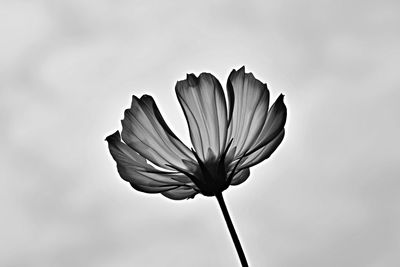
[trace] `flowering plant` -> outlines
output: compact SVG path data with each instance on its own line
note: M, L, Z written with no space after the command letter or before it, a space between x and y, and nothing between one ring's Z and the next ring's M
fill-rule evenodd
M270 157L284 138L287 112L282 93L270 108L269 105L269 91L266 84L256 79L252 73L245 73L244 67L230 73L227 83L228 106L221 84L212 74L202 73L197 77L193 74L188 74L186 79L176 83L176 93L189 127L190 136L193 148L189 149L168 127L151 96L144 95L140 98L133 96L131 107L125 111L125 115L122 121L122 133L116 132L106 138L112 156L116 162L120 176L131 184L136 190L148 193L160 193L170 199L179 200L192 198L197 194L216 197L219 203L243 267L248 265L221 193L230 186L241 184L249 177L251 167Z

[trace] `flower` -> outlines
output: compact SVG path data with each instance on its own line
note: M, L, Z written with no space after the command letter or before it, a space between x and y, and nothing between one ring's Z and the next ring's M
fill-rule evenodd
M249 176L251 167L270 157L282 141L285 133L285 125L287 112L282 93L269 109L269 91L266 84L256 79L252 73L245 73L244 67L230 73L227 83L228 108L221 84L211 73L201 73L198 78L193 74L188 74L186 79L176 83L176 93L180 104L184 112L188 125L193 148L189 149L169 128L151 96L143 95L140 99L133 95L131 107L125 111L121 136L118 131L106 138L112 156L116 162L119 174L125 180L136 190L149 193L160 193L169 198L176 200L191 198L200 193L206 196L216 196L232 185L242 184Z

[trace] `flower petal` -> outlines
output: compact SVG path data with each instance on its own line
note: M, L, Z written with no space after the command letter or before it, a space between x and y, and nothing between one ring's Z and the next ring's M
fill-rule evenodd
M283 128L280 133L271 141L268 144L256 151L255 151L244 160L239 169L246 168L248 168L257 164L270 157L273 152L275 151L282 141L286 132Z
M206 160L208 149L210 148L215 156L219 156L224 150L226 141L227 121L227 114L225 96L222 88L218 80L212 75L208 73L201 73L198 78L193 74L188 74L186 80L178 81L176 85L176 93L187 120L189 128L191 140L196 151L202 160Z
M249 152L250 153L266 145L277 137L281 133L284 128L286 122L287 114L287 110L285 105L283 101L284 96L281 94L273 104L268 112L267 118L259 135L257 139L254 143Z
M252 73L245 73L245 68L243 67L238 70L239 71L233 70L229 76L227 84L227 89L230 109L229 114L230 112L228 135L228 140L233 139L232 149L236 147L235 158L237 158L244 154L254 143L259 136L267 117L269 104L269 91L266 84L263 83L256 79Z
M122 138L124 142L141 155L160 167L172 169L170 167L166 167L166 164L174 165L182 168L186 167L181 160L194 160L191 152L173 133L169 128L162 117L152 97L144 94L139 100L136 96L132 96L132 103L131 108L126 110L124 119L122 121L123 130L122 131Z
M249 168L246 168L239 171L239 172L235 174L231 182L231 185L238 185L244 182L249 177L250 173L250 172Z
M185 199L192 198L199 192L189 186L181 186L174 189L169 190L162 193L165 197L175 200L181 200Z
M126 181L130 183L132 187L139 191L150 193L162 193L171 190L175 190L183 186L187 192L189 187L195 192L195 186L189 178L184 175L178 173L159 170L147 163L145 159L122 141L118 131L107 137L106 140L108 143L110 152L117 164L118 171L121 177Z

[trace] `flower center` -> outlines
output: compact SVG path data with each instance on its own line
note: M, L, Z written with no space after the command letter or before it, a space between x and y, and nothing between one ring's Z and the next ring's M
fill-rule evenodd
M222 156L217 159L216 157L212 157L203 162L197 157L198 164L196 169L193 174L197 179L192 179L199 189L202 194L206 196L213 196L223 191L228 188L229 184L227 177L227 171L226 173L224 158L226 158Z
M197 187L200 192L201 193L206 196L214 196L220 193L229 187L233 177L236 173L236 169L240 160L236 163L235 167L230 171L229 177L226 168L227 164L225 164L226 157L230 146L232 144L232 140L230 140L225 149L225 150L221 155L217 156L209 149L206 160L203 161L198 155L194 149L191 150L196 159L197 164L193 164L193 162L190 162L190 167L187 168L191 170L186 170L173 165L167 164L167 166L171 167L190 178Z

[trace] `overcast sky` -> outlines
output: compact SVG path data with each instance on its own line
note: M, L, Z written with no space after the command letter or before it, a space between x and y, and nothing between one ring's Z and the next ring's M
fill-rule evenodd
M176 201L135 191L120 178L103 138L119 129L124 110L129 107L132 95L150 94L154 97L165 119L178 136L190 146L187 125L174 92L175 83L189 73L212 72L224 85L231 70L243 66L262 81L268 83L272 100L283 92L288 111L285 140L271 158L251 169L251 177L244 183L223 193L251 266L292 267L391 267L400 266L400 169L399 165L400 105L400 65L400 1L297 1L293 0L273 1L81 1L34 1L2 0L0 4L0 148L0 266L88 266L237 266L238 259L215 198L199 196L192 200Z

